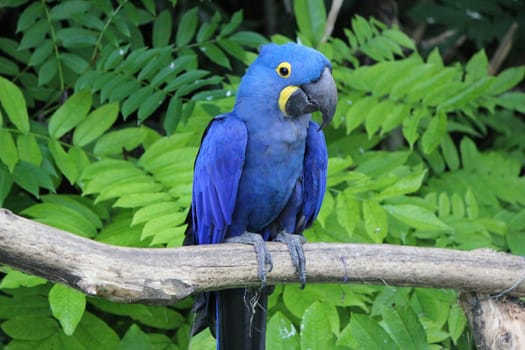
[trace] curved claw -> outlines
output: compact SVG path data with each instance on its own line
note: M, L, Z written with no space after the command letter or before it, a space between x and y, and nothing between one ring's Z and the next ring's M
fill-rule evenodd
M301 283L301 289L303 289L305 285L306 281L306 261L302 245L306 242L304 236L297 234L292 234L285 232L280 232L275 236L275 241L286 243L288 247L292 261L293 266L295 267L300 279Z
M273 264L272 257L268 250L267 250L265 242L260 234L246 231L239 236L226 238L224 241L226 243L236 243L249 244L254 246L255 251L258 264L258 276L261 281L261 287L265 288L266 284L266 278L267 272L270 272L273 268ZM269 265L268 269L266 269L266 265Z

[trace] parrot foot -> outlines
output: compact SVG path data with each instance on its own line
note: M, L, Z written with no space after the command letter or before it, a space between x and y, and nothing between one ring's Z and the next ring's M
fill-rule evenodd
M302 244L306 243L306 239L302 235L298 234L291 234L284 231L280 231L276 236L274 240L275 241L286 243L291 256L293 266L295 267L300 279L301 283L301 289L305 289L304 288L306 281L306 261Z
M267 250L265 242L260 234L246 231L238 236L226 238L224 242L227 243L236 243L249 244L254 246L256 254L258 265L258 276L261 281L261 286L263 289L266 285L266 278L267 272L271 271L273 267L272 257L268 250ZM266 265L268 265L268 269L266 269Z

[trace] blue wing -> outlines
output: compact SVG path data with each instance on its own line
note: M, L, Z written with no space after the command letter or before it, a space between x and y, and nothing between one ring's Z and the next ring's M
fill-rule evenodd
M194 244L201 244L219 243L224 240L226 231L231 222L236 200L239 182L245 158L247 138L247 132L244 122L230 115L224 115L215 118L208 127L203 137L200 149L195 162L192 206L191 210Z
M308 127L303 171L303 215L305 219L305 228L311 226L318 214L321 206L326 188L326 183L328 156L324 135L317 123L311 121Z

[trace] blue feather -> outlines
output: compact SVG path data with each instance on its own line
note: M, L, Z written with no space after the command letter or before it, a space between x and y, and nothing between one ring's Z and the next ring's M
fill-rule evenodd
M313 223L319 212L326 187L327 151L324 136L309 114L293 116L285 115L279 104L280 93L288 86L299 87L320 81L327 67L331 68L330 62L320 53L310 48L295 44L278 45L270 44L262 48L259 56L249 68L241 81L233 111L215 118L211 121L202 139L200 149L195 162L192 201L185 244L210 244L221 243L227 238L239 236L246 231L260 233L265 240L273 240L280 231L299 235ZM218 347L239 349L250 348L264 348L266 291L229 290L203 294L196 299L196 309L208 315L198 314L193 330L194 334L208 326L217 337ZM283 62L290 63L291 71L288 77L281 77L275 68ZM250 298L259 297L259 311L254 314L244 298Z
M192 207L194 232L196 244L220 243L224 240L226 231L232 221L232 217L237 196L238 186L244 162L247 139L247 132L244 122L232 115L224 115L215 118L210 124L205 134L195 163Z

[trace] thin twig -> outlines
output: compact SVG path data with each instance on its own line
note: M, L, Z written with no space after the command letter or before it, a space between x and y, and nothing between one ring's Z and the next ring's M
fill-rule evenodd
M513 43L513 38L514 34L518 28L518 22L513 22L502 39L496 51L492 57L490 61L489 68L489 75L495 75L499 70L503 62L508 55L512 47Z
M343 3L343 0L333 0L332 3L327 19L324 33L320 43L322 43L326 42L331 35L333 31L338 14Z

